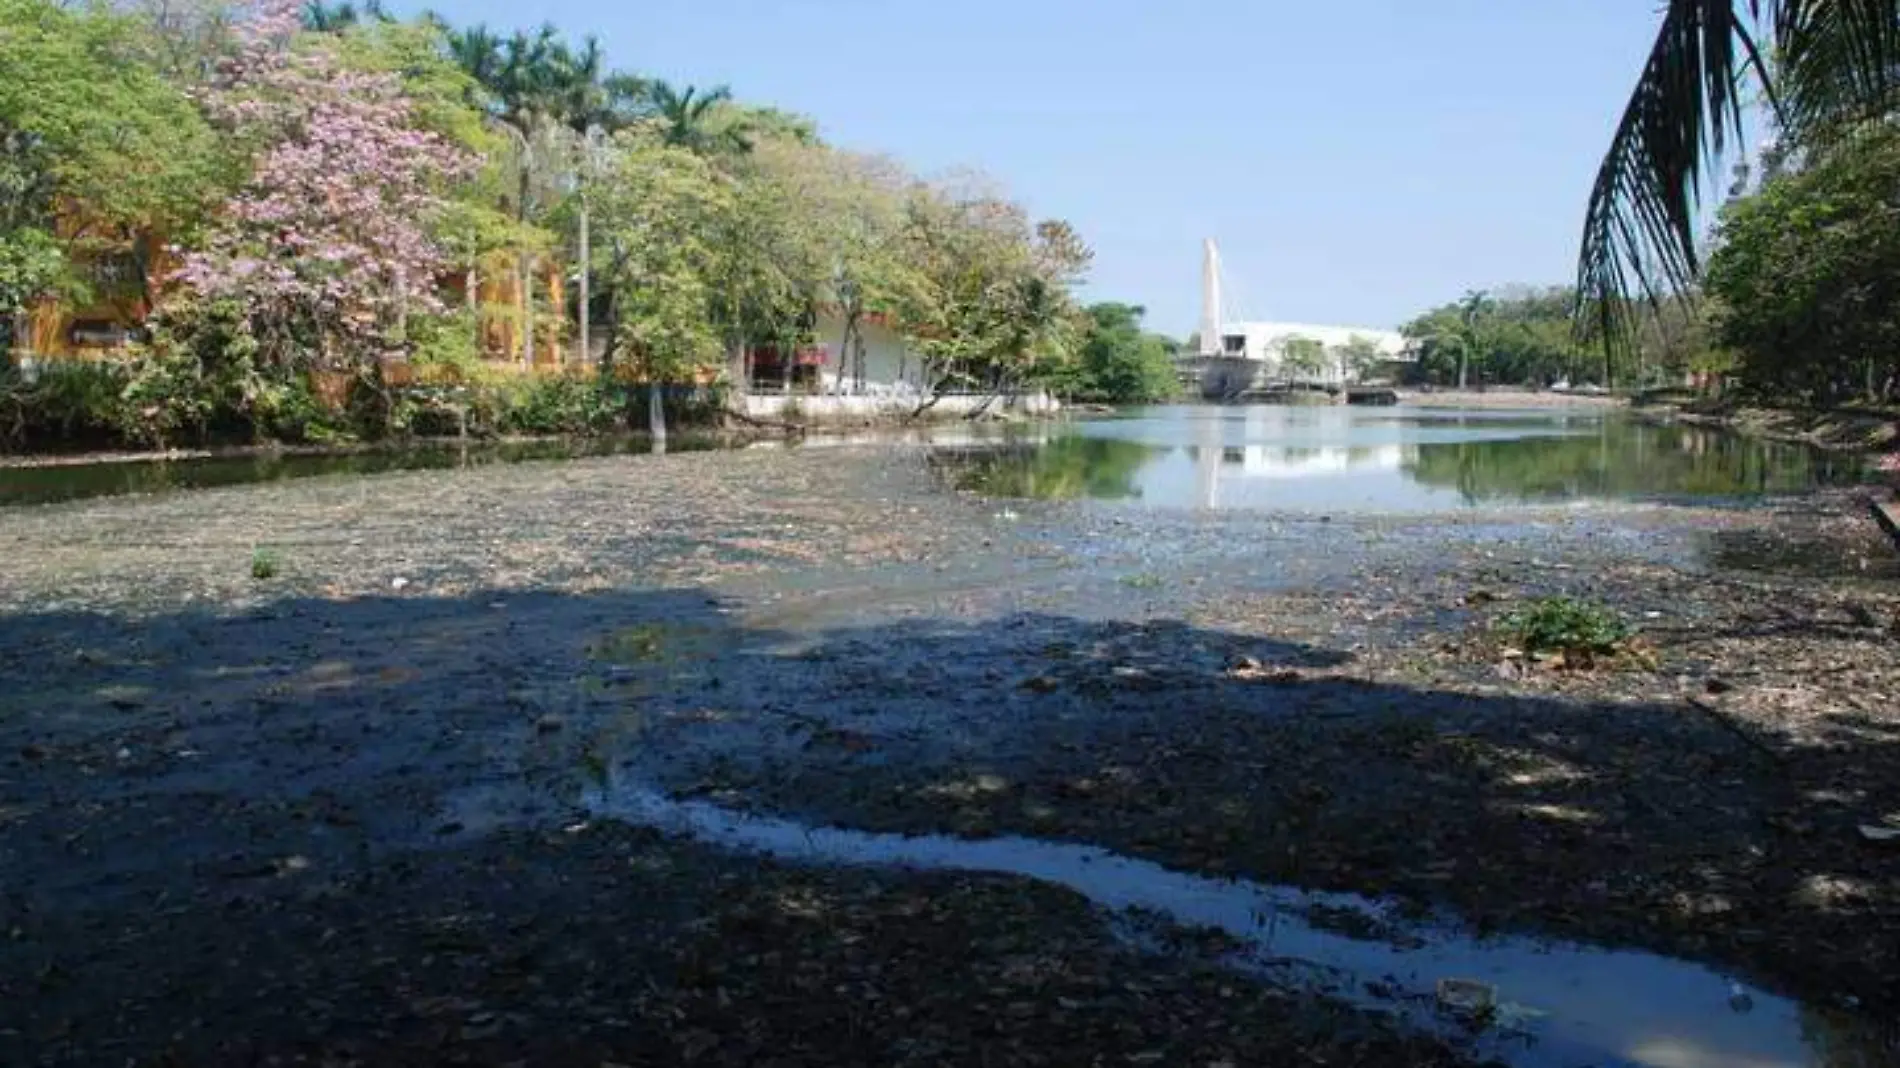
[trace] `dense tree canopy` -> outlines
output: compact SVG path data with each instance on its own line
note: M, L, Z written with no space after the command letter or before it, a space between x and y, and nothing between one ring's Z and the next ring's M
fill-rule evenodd
M1585 321L1600 329L1611 350L1627 347L1640 333L1639 297L1689 294L1698 282L1699 197L1728 141L1740 137L1749 76L1765 89L1788 139L1805 141L1841 126L1888 114L1900 103L1900 0L1670 0L1664 7L1657 37L1597 175L1586 214L1576 307Z
M137 26L132 18L98 10L72 10L37 0L0 0L0 50L7 62L0 85L0 315L16 314L35 298L58 288L85 288L88 282L73 256L134 228L177 238L198 219L226 171L226 160L206 121L182 89L141 61Z
M1142 330L1143 307L1106 301L1086 308L1086 322L1079 358L1062 390L1067 394L1081 400L1114 403L1142 403L1164 400L1174 395L1177 387L1173 358L1176 349L1171 339Z
M159 306L153 345L117 367L139 383L139 428L236 421L268 434L258 396L297 397L309 371L340 372L381 390L385 367L405 360L460 384L482 379L476 355L511 337L520 363L594 358L605 338L605 364L639 380L745 383L750 352L823 343L838 357L827 376L840 391L863 383L866 326L875 322L905 338L932 393L1067 381L1089 327L1070 294L1090 261L1089 248L1066 222L1036 219L981 179L924 180L894 161L829 146L811 119L707 89L611 69L594 38L572 41L550 26L511 32L454 26L435 14L401 22L377 3L283 0L90 7L45 0L0 0L0 44L9 65L0 92L0 318L82 285L85 244L167 250L147 288ZM1152 343L1136 331L1137 362L1101 356L1106 392L1156 395ZM818 322L843 322L842 337L815 337ZM411 409L383 402L391 420Z
M1737 370L1746 384L1761 390L1825 403L1857 398L1890 400L1900 377L1900 211L1896 210L1895 190L1900 188L1900 130L1887 120L1860 125L1814 146L1796 169L1767 180L1758 193L1735 200L1724 211L1704 285L1714 301L1718 339L1740 359Z

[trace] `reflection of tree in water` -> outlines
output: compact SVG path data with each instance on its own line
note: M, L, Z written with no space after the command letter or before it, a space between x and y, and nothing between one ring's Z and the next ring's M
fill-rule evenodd
M1166 450L1139 442L1068 435L1040 445L1013 445L974 449L940 450L932 455L932 464L948 473L956 486L995 496L1052 499L1099 498L1127 498L1141 496L1134 477L1147 462Z
M1858 462L1800 447L1774 444L1709 430L1611 422L1593 435L1420 445L1404 469L1409 477L1425 485L1456 488L1470 502L1502 498L1544 499L1580 497L1727 496L1803 490L1817 485L1856 481L1861 471Z

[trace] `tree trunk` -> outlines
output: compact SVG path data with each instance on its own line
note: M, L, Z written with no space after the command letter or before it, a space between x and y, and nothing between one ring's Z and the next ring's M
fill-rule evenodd
M532 279L530 258L525 252L517 257L516 273L517 291L517 311L520 335L519 352L521 363L524 368L531 368L533 360L532 307L530 288Z
M25 310L15 310L10 317L11 334L8 355L16 367L23 366L25 357L30 355L30 322Z
M835 396L843 396L845 380L852 352L852 343L857 333L857 321L860 313L855 309L846 311L843 334L841 338L836 367L833 392Z
M580 200L579 219L579 253L580 263L579 286L579 363L585 365L592 359L590 330L591 310L591 284L590 213L584 196Z
M532 260L530 254L524 249L519 251L517 259L518 309L521 321L521 357L524 368L532 368L533 359L532 297L530 289L532 282ZM522 151L518 176L516 211L516 222L525 226L531 185L532 156L527 136L527 127L524 120L518 127Z
M662 453L666 451L667 432L662 387L657 375L649 373L648 394L648 421L653 453Z
M727 355L728 376L731 382L731 391L734 397L743 397L749 392L748 363L749 348L741 339L735 338L728 344Z

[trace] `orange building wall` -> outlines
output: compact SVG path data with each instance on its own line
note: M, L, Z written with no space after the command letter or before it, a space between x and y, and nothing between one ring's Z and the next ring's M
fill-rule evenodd
M148 233L124 233L104 238L88 235L94 247L73 252L75 265L83 274L90 263L106 263L115 257L122 260L119 277L95 279L91 299L78 303L55 299L40 300L28 311L26 343L34 354L50 358L82 359L108 357L124 349L124 342L75 334L75 326L84 323L104 331L116 330L128 334L142 327L152 311L152 293L147 287L179 266L160 235ZM63 214L54 224L57 236L75 242L84 231L84 221ZM130 261L141 255L144 261L144 278L137 277Z

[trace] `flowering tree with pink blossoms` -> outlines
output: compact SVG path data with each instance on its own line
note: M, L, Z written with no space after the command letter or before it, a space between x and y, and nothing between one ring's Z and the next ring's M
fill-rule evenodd
M429 229L447 186L471 173L476 161L438 136L416 128L397 77L347 70L326 50L295 39L300 7L294 0L264 0L240 27L239 45L204 102L210 116L257 152L250 179L221 210L201 247L186 254L178 278L187 293L236 311L251 335L259 363L279 369L364 370L405 352L404 325L409 314L438 312L437 279L449 268Z

